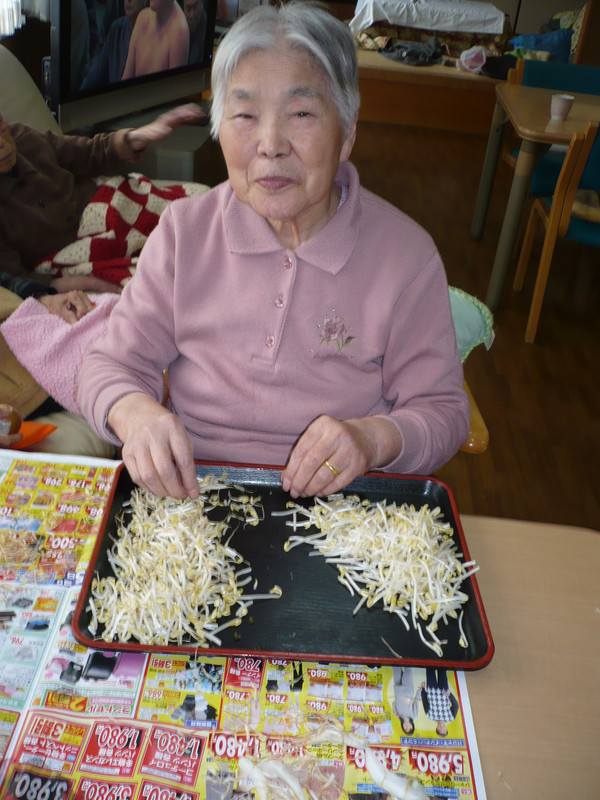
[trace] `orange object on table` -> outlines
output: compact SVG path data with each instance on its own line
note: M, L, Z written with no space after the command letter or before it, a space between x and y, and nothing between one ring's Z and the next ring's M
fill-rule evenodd
M23 435L19 441L12 445L10 449L14 449L19 450L36 445L57 429L56 426L51 424L38 423L29 421L23 421L18 431Z

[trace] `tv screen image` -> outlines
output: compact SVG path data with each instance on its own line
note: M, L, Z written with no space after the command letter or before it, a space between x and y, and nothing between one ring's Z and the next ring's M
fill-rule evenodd
M209 88L214 39L217 0L88 0L51 0L51 45L49 103L63 130L67 132L163 106L175 104L193 96L198 96Z

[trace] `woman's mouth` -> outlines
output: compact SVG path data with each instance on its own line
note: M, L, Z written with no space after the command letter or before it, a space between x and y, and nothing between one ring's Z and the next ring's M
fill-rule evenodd
M266 176L256 181L261 187L269 191L276 191L285 188L290 185L293 181L289 178L281 176Z

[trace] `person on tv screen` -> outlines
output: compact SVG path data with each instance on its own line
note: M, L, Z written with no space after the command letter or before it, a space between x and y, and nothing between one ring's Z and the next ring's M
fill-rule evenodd
M148 4L148 0L124 0L124 16L117 18L111 25L106 39L99 52L90 65L88 72L80 87L80 91L85 91L103 88L109 84L117 83L121 80L127 59L132 32L139 14Z
M206 30L206 13L203 4L203 0L184 0L183 6L190 33L190 44L188 60L189 65L198 63L202 60L204 53L204 45Z
M124 6L124 0L106 0L99 29L100 37L100 44L107 40L106 39L111 26L116 19L125 15Z
M185 15L176 0L150 0L149 8L143 9L138 16L131 38L126 64L122 76L124 80L186 65L188 61L190 35Z
M90 59L90 33L88 12L85 0L73 0L70 13L71 33L70 76L70 91L73 93L77 91L83 78L88 71Z
M282 466L282 487L294 497L333 494L370 469L429 475L452 457L467 437L470 417L444 267L432 237L400 210L363 188L350 158L355 140L360 99L355 45L349 28L318 4L293 1L280 6L258 5L233 24L220 42L212 68L211 132L221 145L229 179L201 196L174 201L163 213L141 252L134 280L128 282L110 314L105 330L86 353L78 376L78 405L96 432L122 449L123 460L133 481L159 496L198 497L199 490L194 460ZM165 369L168 373L169 399L163 406Z

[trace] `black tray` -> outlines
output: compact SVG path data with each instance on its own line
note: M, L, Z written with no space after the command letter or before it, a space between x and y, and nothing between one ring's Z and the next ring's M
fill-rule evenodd
M470 597L465 604L462 625L468 640L468 648L460 647L458 621L438 625L438 637L448 640L441 659L423 643L416 630L407 631L398 617L383 610L380 604L368 609L364 606L353 616L353 611L358 599L337 581L337 569L319 556L308 556L313 547L301 544L286 553L282 547L293 531L285 523L288 518L271 516L272 511L283 510L291 497L280 488L281 468L198 463L198 476L226 474L229 481L245 485L254 495L260 494L266 518L257 526L234 533L231 545L247 559L258 582L256 592L267 592L276 583L283 591L281 599L255 601L239 627L226 629L219 634L223 646L202 648L194 641L181 645L141 645L136 641L107 643L93 636L88 627L91 620L88 604L91 581L96 573L102 577L114 574L106 556L116 534L116 515L122 513L124 501L129 499L133 484L126 470L122 467L113 490L110 507L86 574L73 619L73 633L86 646L103 650L202 653L208 655L250 655L266 658L286 658L349 663L442 666L453 669L480 669L492 659L494 647L475 576L468 578L461 587ZM470 558L453 496L446 485L432 478L370 474L354 480L344 491L375 501L384 500L441 508L445 520L453 526L465 562Z

